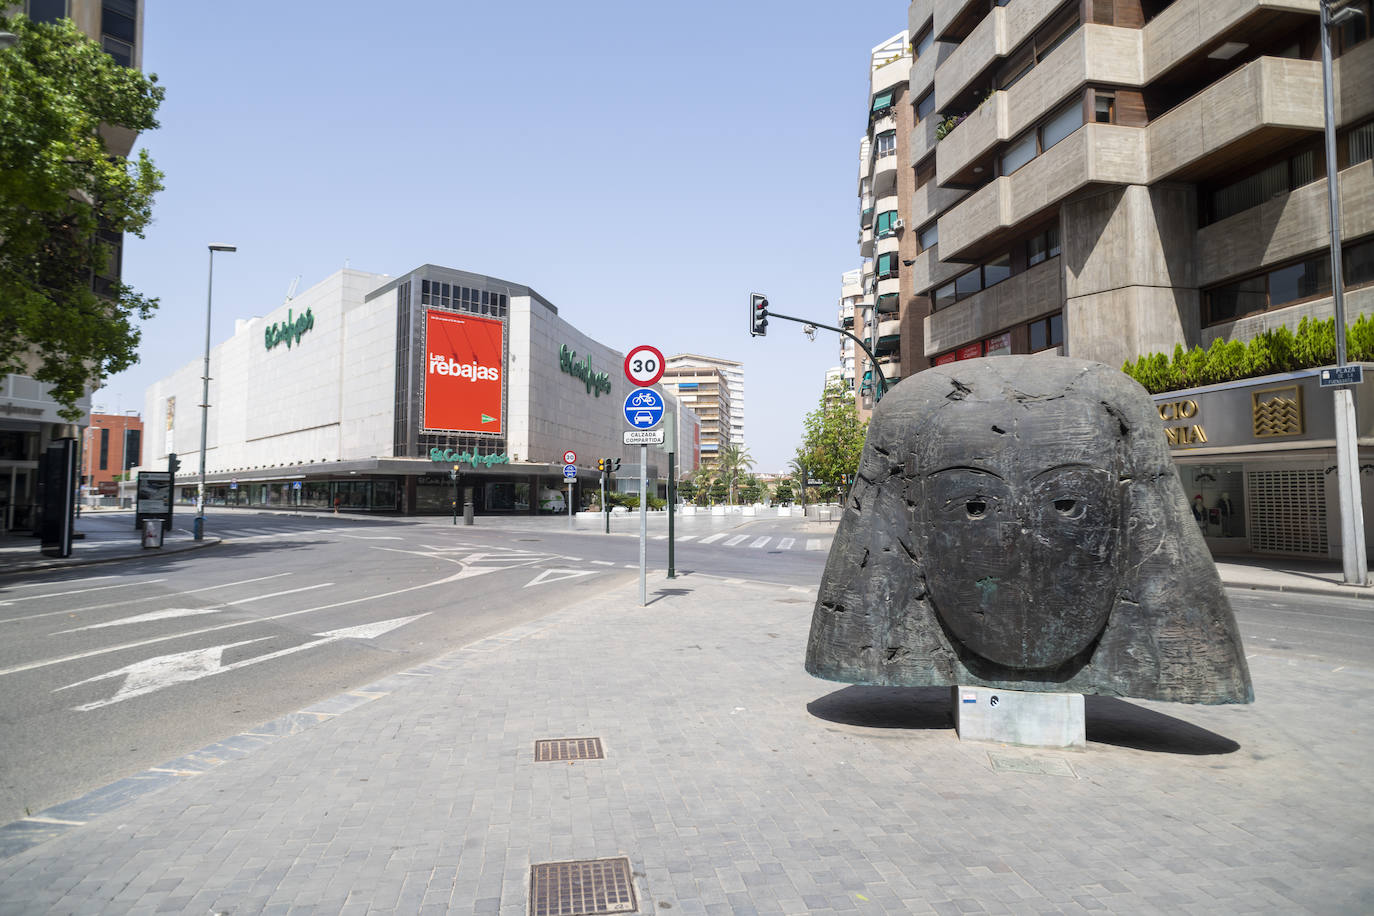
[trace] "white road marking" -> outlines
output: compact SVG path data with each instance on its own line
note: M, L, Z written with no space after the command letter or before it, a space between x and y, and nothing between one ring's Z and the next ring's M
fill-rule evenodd
M699 543L706 544L714 543L716 541L727 536L727 533L722 532L701 538Z
M326 582L294 589L224 602L228 606L234 606L251 603L272 598L283 596L330 586L335 583L330 582Z
M104 580L115 578L114 576L93 576L66 580L60 583L44 582L19 584L15 585L7 585L6 589L18 589L44 587L56 584L70 584L80 582L84 582Z
M759 537L748 546L751 548L761 548L767 545L767 544L771 539L771 537Z
M666 540L669 536L665 534L666 535L659 535L651 537L654 540Z
M113 589L130 587L147 584L153 584L166 581L165 577L150 580L89 588L62 592L23 596L14 599L0 600L0 607L12 605L19 602L66 596Z
M257 623L285 619L305 614L371 601L375 601L418 590L452 583L471 576L497 571L493 568L471 572L467 570L439 579L378 594L358 597L314 607L216 625L186 632L150 638L42 661L0 669L0 676L4 676L109 653L128 650L176 639L180 639Z
M723 546L730 547L735 546L747 539L748 535L737 535L730 538L724 542Z
M684 542L693 540L697 537L694 535L688 535L684 536L678 536L674 539L678 542Z
M223 606L203 608L171 608L148 613L56 632L50 635L62 635L90 630L168 619L172 619L218 613L224 610Z
M315 634L319 638L303 644L224 666L221 661L224 650L272 638L264 637L148 659L56 689L54 692L124 675L125 679L113 697L73 707L73 711L89 711L172 686L239 669L345 639L372 639L427 615L421 614Z
M824 549L824 541L820 539L811 538L813 539L807 539L805 550L819 550Z
M348 538L366 540L403 540L403 538L399 536L372 536L345 534L341 533L339 536Z
M779 543L778 548L781 550L790 550L793 546L795 542L795 538L782 538Z
M589 575L594 575L596 571L588 570L546 569L522 587L527 588L539 584L546 584Z
M590 561L593 565L606 566L612 566L616 565L611 561L594 560Z
M91 606L54 611L12 618L0 619L0 623L16 622L64 615L69 616L89 610L102 610L134 604L199 593L224 588L243 585L291 575L293 573L286 572L266 576L229 582L217 585L175 592L165 595L154 595Z

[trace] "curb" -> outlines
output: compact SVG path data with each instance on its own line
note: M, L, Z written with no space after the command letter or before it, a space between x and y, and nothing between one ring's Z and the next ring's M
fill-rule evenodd
M80 567L137 559L153 559L159 556L197 550L221 543L223 539L216 537L206 537L201 542L192 541L170 546L165 544L154 554L140 552L88 557L74 556L66 558L55 558L23 562L0 570L0 576L21 573ZM138 548L142 552L146 548Z

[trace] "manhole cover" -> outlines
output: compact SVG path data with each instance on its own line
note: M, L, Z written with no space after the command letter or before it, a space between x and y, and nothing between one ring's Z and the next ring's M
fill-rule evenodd
M535 747L535 762L598 759L604 759L604 751L599 738L566 738L537 740Z
M586 916L633 912L637 909L629 861L625 858L534 864L531 873L531 916Z

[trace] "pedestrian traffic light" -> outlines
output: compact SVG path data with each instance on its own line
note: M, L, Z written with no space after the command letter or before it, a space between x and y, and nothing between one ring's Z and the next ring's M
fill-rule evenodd
M175 475L180 466L180 462L176 453L168 453L168 472Z
M751 336L765 336L767 327L768 303L766 296L754 293L750 295L750 330Z
M610 467L608 468L613 472L618 471L621 465L621 458L614 458L609 460Z

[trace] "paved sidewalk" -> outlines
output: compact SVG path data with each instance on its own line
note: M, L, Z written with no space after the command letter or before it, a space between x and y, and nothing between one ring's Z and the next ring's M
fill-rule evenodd
M1366 856L1374 802L1368 765L1374 741L1358 712L1369 700L1374 673L1320 664L1278 652L1251 656L1257 701L1252 707L1197 707L1089 697L1087 750L1054 752L959 741L951 727L948 690L858 688L811 679L801 668L815 591L694 576L652 581L649 607L638 607L636 586L569 609L150 771L155 792L124 788L44 812L31 826L53 836L0 862L0 913L480 913L526 916L532 864L628 857L639 913L1128 913L1367 912L1374 908L1374 878ZM601 737L605 760L535 763L535 740Z
M207 547L220 542L220 538L208 536L196 542L190 530L194 514L193 510L175 513L173 530L165 533L162 548L142 548L141 532L134 527L134 513L129 511L83 510L81 517L75 521L74 531L84 536L73 539L72 556L65 558L47 557L41 551L40 538L22 534L0 535L0 574L87 565L111 561L153 557Z

